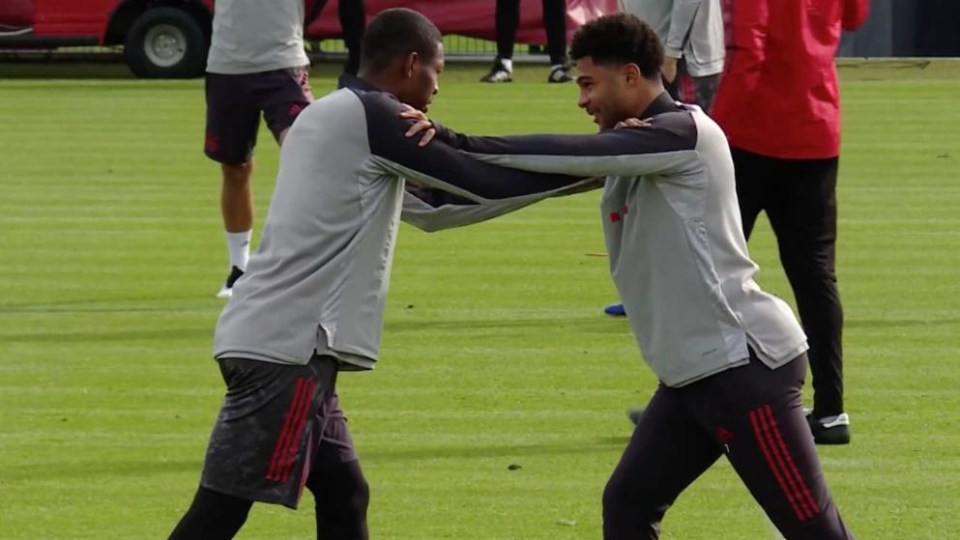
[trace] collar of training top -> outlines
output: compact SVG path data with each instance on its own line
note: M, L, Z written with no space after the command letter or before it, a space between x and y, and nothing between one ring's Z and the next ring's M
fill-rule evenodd
M643 119L668 112L673 112L682 110L673 99L668 92L665 91L656 98L651 103L637 118Z
M348 74L343 74L339 77L338 84L338 89L344 88L348 88L371 92L376 92L381 90L364 79Z

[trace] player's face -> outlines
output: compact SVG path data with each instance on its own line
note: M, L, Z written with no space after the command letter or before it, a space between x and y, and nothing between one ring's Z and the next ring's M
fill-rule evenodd
M411 55L409 67L409 76L403 96L398 96L402 101L426 113L430 104L439 91L438 79L444 68L444 53L442 44L438 43L434 54L429 59L416 55Z
M612 66L595 64L590 56L577 60L578 75L576 81L579 88L578 106L584 109L602 129L612 128L616 123L629 117L628 94L632 79L628 71L621 66Z

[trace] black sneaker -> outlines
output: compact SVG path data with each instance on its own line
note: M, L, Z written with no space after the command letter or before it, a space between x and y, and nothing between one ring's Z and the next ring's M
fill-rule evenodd
M244 273L244 271L235 266L232 266L229 274L223 286L217 294L217 298L228 298L232 297L233 287L236 282Z
M814 438L816 444L825 445L845 445L850 443L851 438L849 426L850 422L849 417L845 412L838 415L820 419L815 419L812 412L807 414L806 418Z
M565 83L574 80L570 73L570 67L563 65L561 66L556 66L552 68L548 77L548 83Z
M499 59L496 59L490 72L479 80L480 82L489 83L499 83L512 82L512 71L508 69Z

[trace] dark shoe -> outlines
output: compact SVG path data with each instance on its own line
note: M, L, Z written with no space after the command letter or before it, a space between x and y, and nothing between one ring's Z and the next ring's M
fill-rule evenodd
M564 83L572 81L574 79L570 74L570 68L567 66L556 66L551 69L548 79L548 83Z
M611 304L604 309L604 313L611 316L620 317L626 316L624 307L622 303L615 304Z
M236 282L244 273L244 271L233 265L229 274L223 286L217 294L217 298L228 298L232 297L233 287Z
M512 82L512 71L506 68L506 66L498 59L496 59L490 72L479 80L480 82L489 83L499 83Z
M812 413L808 413L806 417L816 444L825 445L845 445L850 443L851 436L849 427L850 423L849 416L845 413L830 417L819 419L815 419Z

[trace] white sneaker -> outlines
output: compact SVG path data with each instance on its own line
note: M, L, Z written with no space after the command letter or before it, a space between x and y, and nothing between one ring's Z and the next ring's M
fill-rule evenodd
M505 66L499 59L497 59L489 73L480 79L481 82L490 83L501 83L512 82L512 71Z
M223 298L221 299L231 298L233 293L233 287L236 282L245 272L236 266L232 266L229 274L224 284L216 295L217 298Z
M557 66L553 66L548 77L548 83L566 83L574 80L571 74L568 66L562 65Z
M821 425L825 428L831 428L839 426L850 426L850 421L849 417L847 413L841 413L841 414L834 416L823 418L818 419Z
M811 411L806 417L816 444L825 445L845 445L850 443L850 419L847 413L841 413L837 415L818 419L814 418Z

